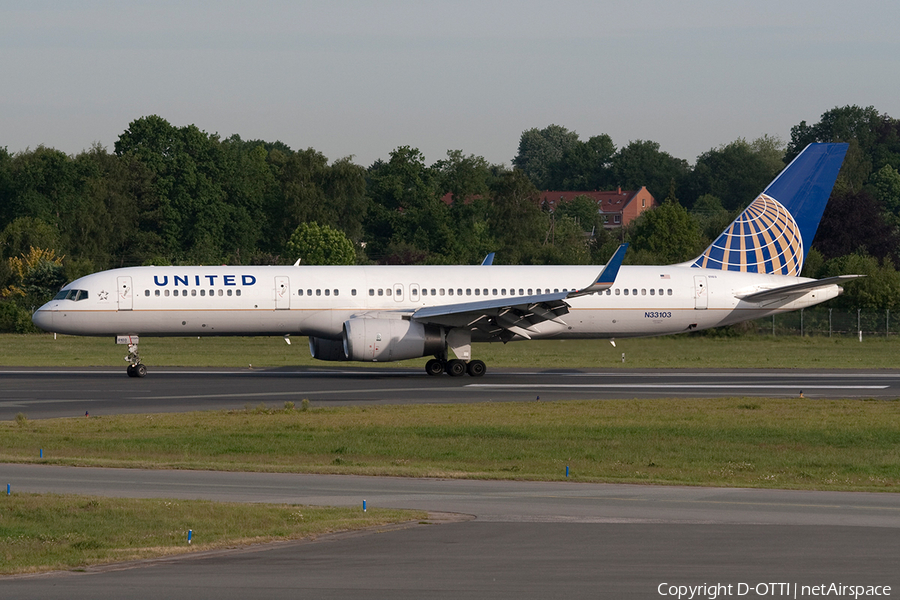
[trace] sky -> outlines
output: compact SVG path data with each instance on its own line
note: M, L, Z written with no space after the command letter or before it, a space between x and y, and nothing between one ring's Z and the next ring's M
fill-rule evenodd
M634 140L654 140L664 151L693 163L699 154L732 141L770 135L789 141L791 127L804 120L813 125L826 110L843 105L871 106L900 119L900 3L895 0L666 1L574 0L535 1L403 0L254 1L0 0L0 146L13 153L43 145L74 155L98 143L112 151L117 138L135 119L155 113L177 127L192 124L211 134L282 142L295 149L314 148L332 161L349 156L365 167L402 145L420 149L430 165L455 149L510 166L523 131L557 124L577 132L582 140L605 132L619 148Z

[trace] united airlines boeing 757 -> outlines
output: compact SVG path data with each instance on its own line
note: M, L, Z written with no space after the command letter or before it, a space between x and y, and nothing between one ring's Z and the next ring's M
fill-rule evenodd
M428 375L484 375L485 363L472 357L472 343L553 338L615 338L664 335L727 325L815 305L841 294L839 283L853 274L818 280L798 277L846 152L847 144L810 144L698 258L682 264L659 266L621 266L628 245L623 245L598 274L595 266L494 266L487 260L480 266L201 266L120 268L88 275L65 286L56 297L34 313L33 322L44 330L74 335L113 336L129 344L128 375L142 377L147 371L138 354L139 336L307 336L313 358L329 361L392 361L431 356L425 367Z

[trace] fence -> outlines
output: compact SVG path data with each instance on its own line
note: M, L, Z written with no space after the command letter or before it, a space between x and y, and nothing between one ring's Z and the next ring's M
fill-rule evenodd
M845 336L859 337L878 336L883 337L900 336L900 313L892 315L890 310L841 310L822 307L815 307L793 312L775 315L753 321L753 331L763 335L786 336L794 335L801 336L826 336L830 337Z

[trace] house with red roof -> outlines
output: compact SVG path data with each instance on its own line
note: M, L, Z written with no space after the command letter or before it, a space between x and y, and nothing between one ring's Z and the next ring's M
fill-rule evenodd
M540 193L540 206L552 212L559 206L579 196L587 196L596 202L598 211L605 217L605 229L615 229L627 225L643 212L658 205L651 194L644 185L639 190L623 191L621 187L613 191L544 191ZM450 192L441 197L443 202L448 205L452 204L454 198Z
M656 201L644 185L639 190L629 191L623 191L621 187L613 191L545 191L540 193L541 205L552 211L562 204L580 196L587 196L595 201L599 212L605 217L606 229L623 227L632 221L644 211L656 206Z

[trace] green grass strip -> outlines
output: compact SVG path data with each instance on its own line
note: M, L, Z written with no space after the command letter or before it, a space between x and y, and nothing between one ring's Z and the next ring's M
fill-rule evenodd
M829 369L864 368L900 368L900 338L866 337L861 344L856 338L743 336L726 338L682 335L656 338L620 339L614 347L604 340L541 340L503 344L477 344L472 347L474 356L486 362L489 370L495 367L548 368L815 368ZM374 365L370 363L328 363L311 359L305 337L296 337L289 346L279 337L195 338L141 338L140 349L144 361L150 369L163 366L257 368L296 366L401 366L423 368L426 359ZM0 339L0 366L35 366L58 367L103 366L125 368L126 347L114 343L114 338L90 338L69 336L1 334Z
M15 574L83 568L92 565L152 558L243 545L313 537L337 531L350 530L425 518L425 512L380 509L342 508L287 505L222 503L196 500L127 499L63 495L14 493L0 499L0 574ZM188 545L188 530L192 530L192 543Z
M900 401L725 398L701 399L495 403L443 405L393 405L373 407L254 409L197 413L9 421L0 423L0 461L97 466L505 479L564 480L566 466L570 466L570 479L579 481L840 490L900 491Z

